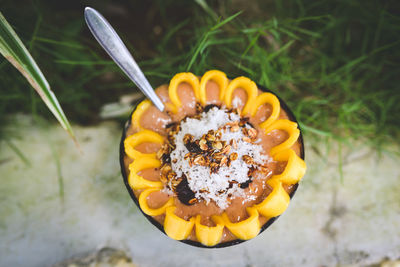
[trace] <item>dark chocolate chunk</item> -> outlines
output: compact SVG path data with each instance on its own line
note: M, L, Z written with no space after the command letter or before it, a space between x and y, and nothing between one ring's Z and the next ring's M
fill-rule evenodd
M252 181L250 178L249 180L248 180L245 182L239 184L239 187L243 189L247 188Z
M189 152L194 153L200 153L202 151L199 146L196 142L187 142L189 143L185 144L185 146L188 150Z
M183 204L188 205L192 205L196 202L190 201L195 198L195 193L190 189L186 176L183 176L183 178L181 182L177 185L176 190L177 196L178 198Z

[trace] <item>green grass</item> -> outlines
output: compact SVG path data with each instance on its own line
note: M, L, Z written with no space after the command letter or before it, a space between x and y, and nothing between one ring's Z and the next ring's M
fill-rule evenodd
M400 68L400 25L399 6L396 1L330 1L326 0L308 1L254 1L249 4L245 1L158 1L147 4L137 1L115 1L112 5L105 1L88 2L103 14L115 27L154 86L167 82L175 72L190 71L200 75L210 68L222 69L231 77L244 75L278 93L292 108L306 134L311 137L328 140L335 139L347 144L355 140L369 143L379 148L390 140L399 143L400 113L400 90L399 86ZM2 12L28 47L42 69L70 120L83 124L100 122L99 111L103 104L115 101L122 95L134 92L135 88L109 59L93 39L83 21L83 5L75 3L63 3L60 8L51 1L41 1L27 2L24 9L16 9L13 1L6 0L2 7ZM0 65L0 120L5 120L5 115L20 111L47 117L52 120L51 116L39 99L28 87L22 77L4 60Z

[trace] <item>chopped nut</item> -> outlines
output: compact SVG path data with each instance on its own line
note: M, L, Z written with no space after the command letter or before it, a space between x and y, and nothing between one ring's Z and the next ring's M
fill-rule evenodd
M238 142L234 139L230 140L232 141L232 144L231 144L234 149L237 149L238 148L237 143Z
M221 150L223 146L221 142L219 141L215 142L212 143L213 148L220 150Z
M202 138L199 143L200 149L204 151L204 150L208 150L207 140L206 142L206 140Z
M215 135L213 134L215 133L211 133L209 132L205 137L207 141L215 141L216 139Z
M234 153L231 153L229 157L230 161L233 161L237 159L238 158L238 154L236 152L232 152Z
M188 152L190 153L185 154L184 159L186 160L191 157L192 153Z

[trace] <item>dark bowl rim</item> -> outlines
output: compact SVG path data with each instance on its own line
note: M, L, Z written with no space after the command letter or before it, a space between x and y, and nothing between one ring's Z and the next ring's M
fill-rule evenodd
M134 193L128 182L128 176L125 169L124 159L125 153L124 145L124 141L126 137L126 132L129 127L131 123L131 116L138 106L135 106L132 111L127 122L126 122L124 126L120 143L120 165L124 183L132 199L144 216L156 227L163 233L166 235L163 226L152 217L144 213L140 207L139 202ZM206 248L221 248L228 247L242 243L249 240L236 239L231 241L220 243L214 246L206 246L197 241L187 240L177 240L183 243L197 247ZM288 116L291 121L298 123L293 113L285 102L274 92L256 83L258 88L264 92L268 92L274 94L278 98L280 102L280 106L284 109ZM298 124L299 131L300 129L299 141L301 145L300 151L300 155L303 160L305 160L304 144L302 132ZM280 217L278 216L271 218L262 226L258 235L262 234L261 233L265 230L274 222ZM291 200L298 188L299 184L297 182L293 187L293 191L289 195Z

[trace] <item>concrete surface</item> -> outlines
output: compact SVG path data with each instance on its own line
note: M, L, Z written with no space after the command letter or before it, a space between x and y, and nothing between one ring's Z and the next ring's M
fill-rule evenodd
M337 161L337 144L332 143L332 149L326 152L326 145L306 143L306 159L308 171L288 209L268 230L254 239L233 247L221 249L203 249L192 247L170 239L161 233L142 216L130 198L120 175L118 153L121 130L117 123L106 122L94 127L74 127L82 148L83 154L79 152L63 130L57 125L39 126L29 116L15 116L13 125L4 126L6 131L14 133L8 143L0 140L0 266L49 266L103 247L113 247L127 252L136 266L342 266L346 265L363 266L387 260L400 259L400 157L384 153L380 156L367 146L353 145L349 148L343 148L343 180L339 176ZM16 146L30 162L24 162L12 148L12 144ZM64 193L60 192L62 182Z

